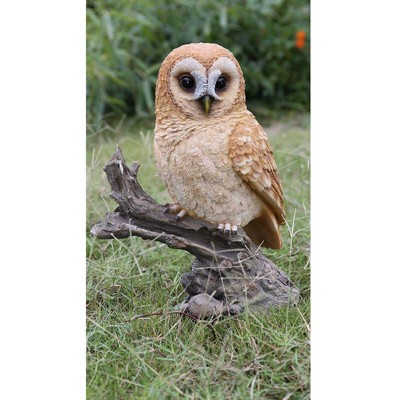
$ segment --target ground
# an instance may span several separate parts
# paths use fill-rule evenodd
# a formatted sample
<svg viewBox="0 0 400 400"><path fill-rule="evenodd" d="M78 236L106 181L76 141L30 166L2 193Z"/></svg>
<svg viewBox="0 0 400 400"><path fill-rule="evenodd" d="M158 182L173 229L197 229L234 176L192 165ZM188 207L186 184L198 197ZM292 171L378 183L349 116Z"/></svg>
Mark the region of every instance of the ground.
<svg viewBox="0 0 400 400"><path fill-rule="evenodd" d="M284 248L279 251L265 250L265 254L285 272L301 291L301 298L298 306L270 310L266 313L245 313L239 316L222 318L211 326L206 322L196 322L186 317L174 314L134 319L137 315L170 309L185 298L185 293L180 283L180 276L189 269L192 256L182 251L173 250L160 243L133 238L122 240L97 240L87 235L87 399L172 399L176 398L199 399L309 399L310 347L310 264L309 200L310 180L309 149L309 115L298 115L276 122L264 123L273 148L284 193L287 225L282 226ZM151 124L139 124L134 120L124 120L114 126L89 131L87 142L87 207L88 229L117 205L107 197L110 191L103 168L119 144L128 164L136 160L141 164L139 178L144 189L158 201L164 203L169 201L168 193L156 173L152 147L153 137Z"/></svg>

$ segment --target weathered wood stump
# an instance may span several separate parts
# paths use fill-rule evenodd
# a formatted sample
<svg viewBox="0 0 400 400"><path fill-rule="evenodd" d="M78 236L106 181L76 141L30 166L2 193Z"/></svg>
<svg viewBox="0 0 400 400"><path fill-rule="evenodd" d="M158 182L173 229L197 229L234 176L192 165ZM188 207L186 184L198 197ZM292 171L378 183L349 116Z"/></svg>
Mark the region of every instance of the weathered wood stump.
<svg viewBox="0 0 400 400"><path fill-rule="evenodd" d="M182 221L177 221L175 216L165 212L166 205L157 204L142 188L137 179L139 164L135 162L130 169L126 164L121 149L118 148L104 169L112 190L110 197L118 203L119 207L113 212L109 213L91 229L91 235L101 239L126 238L131 235L162 242L172 248L187 251L196 257L191 266L191 271L183 274L181 282L188 294L187 299L177 308L198 318L205 318L221 314L235 314L241 312L246 308L267 310L271 306L279 306L298 302L299 291L282 271L262 254L259 250L240 228L237 235L228 237L218 231L217 227L204 221L187 216Z"/></svg>

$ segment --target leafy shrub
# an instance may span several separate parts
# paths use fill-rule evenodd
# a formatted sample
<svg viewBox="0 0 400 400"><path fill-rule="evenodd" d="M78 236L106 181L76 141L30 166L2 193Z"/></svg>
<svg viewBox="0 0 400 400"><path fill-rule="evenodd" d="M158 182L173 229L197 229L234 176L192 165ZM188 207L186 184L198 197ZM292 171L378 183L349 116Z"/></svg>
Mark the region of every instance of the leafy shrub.
<svg viewBox="0 0 400 400"><path fill-rule="evenodd" d="M246 79L246 91L248 99L261 99L266 106L277 109L287 108L307 110L309 106L310 71L309 36L309 2L305 0L231 0L227 1L203 0L194 1L188 0L91 0L87 7L87 112L89 122L99 123L106 112L111 111L115 114L135 114L142 117L154 112L154 91L158 70L162 61L171 50L185 43L196 42L215 42L227 48L233 52L241 65Z"/></svg>

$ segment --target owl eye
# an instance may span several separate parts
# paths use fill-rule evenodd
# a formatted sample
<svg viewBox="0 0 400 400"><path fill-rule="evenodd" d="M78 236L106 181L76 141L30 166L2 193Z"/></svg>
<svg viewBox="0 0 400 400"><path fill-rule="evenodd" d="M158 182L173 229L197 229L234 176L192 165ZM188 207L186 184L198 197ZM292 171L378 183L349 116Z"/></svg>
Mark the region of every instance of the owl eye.
<svg viewBox="0 0 400 400"><path fill-rule="evenodd" d="M218 90L222 90L226 88L228 82L226 77L225 76L221 76L217 79L215 87Z"/></svg>
<svg viewBox="0 0 400 400"><path fill-rule="evenodd" d="M195 80L190 76L187 75L183 76L179 79L180 85L183 89L190 90L194 88L195 86Z"/></svg>

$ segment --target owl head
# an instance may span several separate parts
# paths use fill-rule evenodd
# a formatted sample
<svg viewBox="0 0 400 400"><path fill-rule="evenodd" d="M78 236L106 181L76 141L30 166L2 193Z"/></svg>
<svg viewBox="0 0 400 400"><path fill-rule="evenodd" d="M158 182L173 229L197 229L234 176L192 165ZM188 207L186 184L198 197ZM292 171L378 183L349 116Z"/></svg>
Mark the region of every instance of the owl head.
<svg viewBox="0 0 400 400"><path fill-rule="evenodd" d="M182 46L172 51L165 59L160 68L156 88L156 115L157 119L167 116L171 117L178 114L180 118L202 119L225 115L225 114L246 109L245 98L245 84L242 71L236 59L230 51L216 44L202 43L195 43Z"/></svg>

